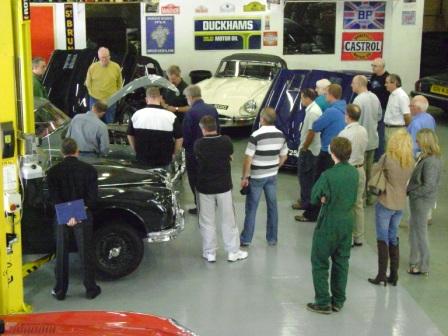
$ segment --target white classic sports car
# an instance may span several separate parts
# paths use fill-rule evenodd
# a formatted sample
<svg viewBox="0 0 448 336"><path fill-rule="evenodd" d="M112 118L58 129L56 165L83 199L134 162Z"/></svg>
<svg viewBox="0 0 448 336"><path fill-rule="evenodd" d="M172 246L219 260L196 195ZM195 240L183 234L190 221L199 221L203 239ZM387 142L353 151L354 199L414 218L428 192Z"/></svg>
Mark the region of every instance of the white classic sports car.
<svg viewBox="0 0 448 336"><path fill-rule="evenodd" d="M245 126L252 125L259 111L261 105L270 87L272 81L280 69L287 69L287 64L281 57L267 54L240 53L228 56L222 59L215 75L211 78L202 81L197 84L201 89L202 97L205 102L215 106L219 114L221 126L225 127L238 126Z"/></svg>

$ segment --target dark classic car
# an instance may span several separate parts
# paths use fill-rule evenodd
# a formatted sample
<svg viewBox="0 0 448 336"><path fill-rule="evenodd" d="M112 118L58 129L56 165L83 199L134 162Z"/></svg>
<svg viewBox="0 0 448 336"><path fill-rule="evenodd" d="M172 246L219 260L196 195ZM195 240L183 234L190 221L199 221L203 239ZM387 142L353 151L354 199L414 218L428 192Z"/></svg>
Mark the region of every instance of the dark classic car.
<svg viewBox="0 0 448 336"><path fill-rule="evenodd" d="M415 84L415 90L411 92L411 96L422 95L426 97L429 101L430 105L438 107L448 112L448 69L447 71L435 75L424 77L418 80Z"/></svg>
<svg viewBox="0 0 448 336"><path fill-rule="evenodd" d="M87 90L84 84L88 68L93 62L98 61L96 49L82 49L80 50L55 50L52 55L49 61L47 70L43 78L43 85L47 88L49 100L60 109L72 117L76 114L86 112L88 108L87 103ZM129 52L125 53L111 53L111 59L119 64L122 68L122 74L125 85L140 77L152 74L162 76L163 72L158 62L152 58L138 55L134 52ZM130 108L133 112L137 108L141 108L140 104L144 103L144 99L145 93L143 88L129 95L118 103L117 107L116 120L121 121L124 115Z"/></svg>
<svg viewBox="0 0 448 336"><path fill-rule="evenodd" d="M111 158L98 158L88 159L98 172L99 195L98 205L94 212L94 264L98 275L104 278L114 279L128 275L136 269L142 260L145 242L164 242L174 239L184 228L183 211L180 207L170 174L163 170L149 170L128 159L121 158L129 151L129 147L121 145L112 146ZM24 199L22 225L24 254L33 254L54 253L55 241L53 229L54 208L49 199L45 178L24 180ZM62 159L59 153L59 147L62 136L71 119L47 100L37 99L35 105L36 134L40 143L38 150L39 161L44 171Z"/></svg>
<svg viewBox="0 0 448 336"><path fill-rule="evenodd" d="M352 102L355 96L351 88L351 83L354 76L360 74L366 75L368 74L356 71L335 71L313 70L292 70L282 69L272 83L266 96L260 108L268 107L272 107L277 111L276 125L285 135L289 149L288 158L284 166L286 168L296 168L297 164L298 150L300 142L300 134L301 124L304 120L305 112L300 101L300 91L306 88L315 88L316 81L325 78L329 79L333 83L341 85L343 89L342 99L346 100L346 102ZM260 127L259 121L260 115L258 114L253 126L253 131Z"/></svg>

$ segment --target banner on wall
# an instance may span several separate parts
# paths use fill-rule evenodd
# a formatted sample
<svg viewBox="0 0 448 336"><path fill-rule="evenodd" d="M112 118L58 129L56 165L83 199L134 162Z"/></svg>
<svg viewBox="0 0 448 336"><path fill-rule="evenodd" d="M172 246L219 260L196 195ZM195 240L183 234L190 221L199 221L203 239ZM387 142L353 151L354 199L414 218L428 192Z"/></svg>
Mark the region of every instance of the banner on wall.
<svg viewBox="0 0 448 336"><path fill-rule="evenodd" d="M385 23L385 14L386 2L362 1L357 2L344 2L344 29L384 29Z"/></svg>
<svg viewBox="0 0 448 336"><path fill-rule="evenodd" d="M195 27L195 50L215 50L248 49L261 49L261 31L262 21L260 17L212 17L210 18L196 18L194 23Z"/></svg>
<svg viewBox="0 0 448 336"><path fill-rule="evenodd" d="M74 19L73 4L65 4L64 7L65 26L66 44L66 49L69 50L74 50L75 48L75 34Z"/></svg>
<svg viewBox="0 0 448 336"><path fill-rule="evenodd" d="M383 32L360 32L354 33L344 32L342 38L342 47L341 60L346 61L357 61L372 60L379 57L382 57L383 45Z"/></svg>
<svg viewBox="0 0 448 336"><path fill-rule="evenodd" d="M174 29L174 16L146 16L146 54L173 54L175 50Z"/></svg>

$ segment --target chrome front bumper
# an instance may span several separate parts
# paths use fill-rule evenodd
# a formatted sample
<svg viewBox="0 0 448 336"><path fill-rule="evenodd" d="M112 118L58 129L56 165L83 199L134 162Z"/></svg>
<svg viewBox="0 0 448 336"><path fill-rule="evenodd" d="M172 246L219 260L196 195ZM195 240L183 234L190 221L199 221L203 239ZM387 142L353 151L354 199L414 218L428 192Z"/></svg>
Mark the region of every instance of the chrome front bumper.
<svg viewBox="0 0 448 336"><path fill-rule="evenodd" d="M148 233L145 239L146 242L150 243L167 242L175 239L184 229L185 225L184 216L184 212L181 208L176 211L176 218L174 227L166 230L163 230L158 232L154 232Z"/></svg>
<svg viewBox="0 0 448 336"><path fill-rule="evenodd" d="M219 120L221 128L222 127L237 127L252 126L255 120L255 117L229 117L221 115L219 115Z"/></svg>
<svg viewBox="0 0 448 336"><path fill-rule="evenodd" d="M175 239L185 228L184 211L180 206L177 196L179 192L175 190L172 195L172 206L173 212L175 216L175 220L174 227L164 230L156 232L149 232L144 240L149 243L164 242L170 241Z"/></svg>

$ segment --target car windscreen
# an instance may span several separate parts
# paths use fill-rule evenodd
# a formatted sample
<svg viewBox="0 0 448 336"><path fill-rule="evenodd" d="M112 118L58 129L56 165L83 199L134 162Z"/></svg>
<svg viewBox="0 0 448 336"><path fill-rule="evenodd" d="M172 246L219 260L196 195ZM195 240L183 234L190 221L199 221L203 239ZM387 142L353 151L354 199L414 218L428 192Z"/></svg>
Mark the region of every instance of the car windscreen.
<svg viewBox="0 0 448 336"><path fill-rule="evenodd" d="M216 75L216 77L245 77L269 80L273 79L276 74L281 68L281 64L278 63L268 62L246 61L231 60L227 61L223 61L218 68Z"/></svg>
<svg viewBox="0 0 448 336"><path fill-rule="evenodd" d="M70 118L61 111L51 104L47 103L40 106L35 110L35 128L36 136L41 139L51 134L56 130L62 126L70 121Z"/></svg>

